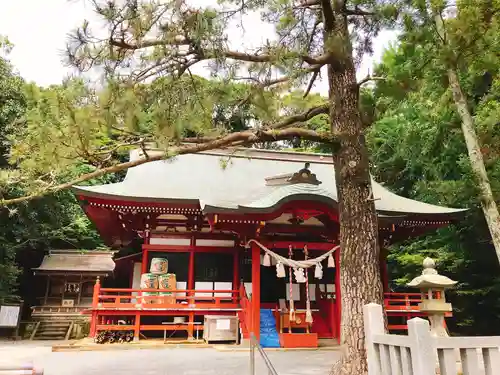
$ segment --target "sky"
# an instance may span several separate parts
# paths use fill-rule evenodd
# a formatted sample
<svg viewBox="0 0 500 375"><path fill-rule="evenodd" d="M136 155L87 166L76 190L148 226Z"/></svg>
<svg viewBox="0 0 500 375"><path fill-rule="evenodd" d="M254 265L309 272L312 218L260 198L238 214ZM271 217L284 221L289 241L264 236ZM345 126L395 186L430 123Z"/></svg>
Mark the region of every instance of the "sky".
<svg viewBox="0 0 500 375"><path fill-rule="evenodd" d="M25 80L34 82L41 86L60 83L65 77L75 72L63 64L64 50L68 33L80 25L85 18L91 21L96 19L90 4L83 0L4 0L0 14L0 35L7 36L15 46L8 58L17 71ZM271 25L260 22L259 15L248 15L244 20L245 30L241 29L236 22L229 30L231 44L240 50L255 47L274 33ZM395 38L395 33L387 31L381 33L374 43L374 54L365 58L358 70L358 78L364 78L375 62L379 61L384 50ZM328 88L324 79L316 83L313 91L323 94L327 94ZM191 0L196 5L208 5L216 2L213 0ZM201 65L196 73L203 75L208 72Z"/></svg>

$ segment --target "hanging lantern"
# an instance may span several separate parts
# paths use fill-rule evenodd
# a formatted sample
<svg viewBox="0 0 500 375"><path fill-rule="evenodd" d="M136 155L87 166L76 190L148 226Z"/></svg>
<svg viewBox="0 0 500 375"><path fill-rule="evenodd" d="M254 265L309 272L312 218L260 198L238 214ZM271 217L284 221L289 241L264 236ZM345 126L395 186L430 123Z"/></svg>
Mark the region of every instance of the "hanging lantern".
<svg viewBox="0 0 500 375"><path fill-rule="evenodd" d="M315 271L314 276L316 279L322 279L323 275L323 273L322 266L320 262L318 262L315 267Z"/></svg>
<svg viewBox="0 0 500 375"><path fill-rule="evenodd" d="M331 253L328 257L328 268L335 268L335 262L334 258L332 254Z"/></svg>
<svg viewBox="0 0 500 375"><path fill-rule="evenodd" d="M271 265L271 258L269 254L267 253L265 253L263 260L263 266L268 267L272 266Z"/></svg>
<svg viewBox="0 0 500 375"><path fill-rule="evenodd" d="M286 277L285 269L283 264L280 262L279 261L276 265L276 270L277 276L278 278L282 278Z"/></svg>
<svg viewBox="0 0 500 375"><path fill-rule="evenodd" d="M306 279L304 273L304 269L302 268L296 268L298 269L294 269L294 275L297 283L305 283L306 281Z"/></svg>

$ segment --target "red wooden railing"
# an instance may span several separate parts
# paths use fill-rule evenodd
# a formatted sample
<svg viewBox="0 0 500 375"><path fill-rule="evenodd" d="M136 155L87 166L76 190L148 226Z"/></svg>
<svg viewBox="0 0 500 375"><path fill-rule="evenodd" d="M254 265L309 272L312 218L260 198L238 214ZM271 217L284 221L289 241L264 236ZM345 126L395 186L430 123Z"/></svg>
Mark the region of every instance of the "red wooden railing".
<svg viewBox="0 0 500 375"><path fill-rule="evenodd" d="M420 311L418 304L422 302L421 293L394 293L384 293L384 307L387 312L416 312Z"/></svg>
<svg viewBox="0 0 500 375"><path fill-rule="evenodd" d="M190 309L194 308L241 309L239 315L245 337L252 330L252 304L242 283L239 290L173 290L170 295L143 295L147 293L159 293L159 289L143 289L101 288L99 278L94 286L92 309L159 309L163 308L176 309ZM384 307L389 318L396 317L410 318L423 315L418 305L422 300L420 293L391 293L384 293ZM332 308L327 311L330 322L332 326L336 325L333 307L336 301L335 292L324 292L319 292L318 301L331 302ZM389 324L389 329L406 329L406 324Z"/></svg>
<svg viewBox="0 0 500 375"><path fill-rule="evenodd" d="M242 328L243 338L249 338L249 332L251 332L252 318L252 307L251 300L248 298L245 287L241 283L239 292L240 298L241 313L239 315L240 322Z"/></svg>
<svg viewBox="0 0 500 375"><path fill-rule="evenodd" d="M157 289L106 288L98 287L94 289L93 304L93 309L133 309L139 307L143 309L173 308L177 309L198 308L239 308L238 300L239 294L239 290L177 290L169 292L165 290L161 292ZM172 293L169 295L159 295L158 293ZM157 293L154 295L144 295L147 293Z"/></svg>

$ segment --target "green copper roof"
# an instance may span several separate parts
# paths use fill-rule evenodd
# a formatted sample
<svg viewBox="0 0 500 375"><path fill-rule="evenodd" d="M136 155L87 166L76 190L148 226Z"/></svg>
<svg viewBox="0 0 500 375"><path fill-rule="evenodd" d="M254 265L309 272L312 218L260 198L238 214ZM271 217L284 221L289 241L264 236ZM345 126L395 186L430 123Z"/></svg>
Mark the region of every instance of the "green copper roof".
<svg viewBox="0 0 500 375"><path fill-rule="evenodd" d="M304 199L324 201L336 205L337 199L334 168L331 156L326 155L269 151L249 149L219 150L203 153L183 155L171 160L146 163L130 169L123 182L96 186L80 186L73 188L77 194L115 200L170 202L189 202L198 203L205 212L216 212L220 210L267 211L288 200ZM386 216L415 214L420 215L454 216L465 210L432 205L398 196L372 180L373 193L377 212ZM310 163L310 170L322 184L318 185L303 183L268 186L265 179L269 177L295 173L302 169L306 161ZM142 156L140 150L136 150L131 153L131 161Z"/></svg>

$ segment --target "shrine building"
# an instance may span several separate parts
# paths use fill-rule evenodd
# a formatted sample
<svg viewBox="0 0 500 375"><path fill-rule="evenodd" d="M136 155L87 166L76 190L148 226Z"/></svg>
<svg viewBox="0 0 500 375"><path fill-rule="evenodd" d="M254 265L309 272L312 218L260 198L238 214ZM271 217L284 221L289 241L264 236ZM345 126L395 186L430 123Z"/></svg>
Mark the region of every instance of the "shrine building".
<svg viewBox="0 0 500 375"><path fill-rule="evenodd" d="M332 155L275 151L241 148L182 155L169 160L148 162L129 169L123 182L93 186L76 186L74 191L85 212L95 225L106 244L116 250L134 247L137 251L124 256L121 250L115 257L114 278L98 279L94 286L92 306L85 311L91 316L91 338L103 331L118 330L133 332L134 339L153 337L155 333L182 334L193 339L208 330L206 318L235 317L237 335L245 340L252 332L266 346L316 346L321 338L338 339L340 330L340 262L338 204ZM389 317L403 317L403 323L391 325L391 329L405 329L405 319L420 315L418 294L390 292L385 247L436 230L462 218L464 210L428 204L398 196L372 180L373 197L377 211L381 249L381 273L385 290L385 307ZM141 149L130 152L130 161L145 157ZM230 329L228 325L220 323L219 329ZM148 156L162 151L149 149Z"/></svg>

